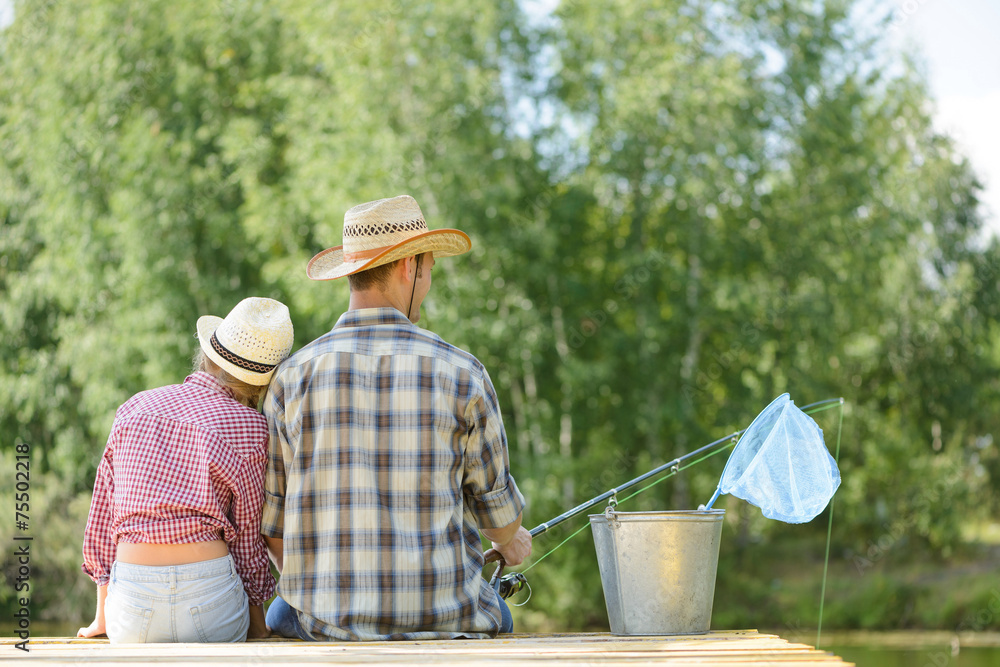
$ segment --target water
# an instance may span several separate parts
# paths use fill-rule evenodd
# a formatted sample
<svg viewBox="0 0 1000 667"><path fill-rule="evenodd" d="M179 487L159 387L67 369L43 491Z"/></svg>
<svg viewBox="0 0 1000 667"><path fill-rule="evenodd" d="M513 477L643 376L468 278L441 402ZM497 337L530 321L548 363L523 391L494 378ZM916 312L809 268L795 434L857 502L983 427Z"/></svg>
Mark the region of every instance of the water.
<svg viewBox="0 0 1000 667"><path fill-rule="evenodd" d="M990 631L957 633L942 630L873 631L835 631L823 632L818 649L830 652L860 667L1000 667L1000 632ZM816 633L786 628L783 630L766 630L791 642L815 646L817 638Z"/></svg>
<svg viewBox="0 0 1000 667"><path fill-rule="evenodd" d="M955 655L951 646L934 646L919 648L912 648L865 646L829 646L823 645L822 650L829 651L841 657L846 661L855 663L859 667L997 667L1000 663L1000 647L973 647L961 648Z"/></svg>
<svg viewBox="0 0 1000 667"><path fill-rule="evenodd" d="M81 623L51 621L40 621L32 620L29 629L31 638L52 637L75 637L79 628L88 625L91 619ZM17 639L17 625L4 621L0 623L0 638L7 639Z"/></svg>

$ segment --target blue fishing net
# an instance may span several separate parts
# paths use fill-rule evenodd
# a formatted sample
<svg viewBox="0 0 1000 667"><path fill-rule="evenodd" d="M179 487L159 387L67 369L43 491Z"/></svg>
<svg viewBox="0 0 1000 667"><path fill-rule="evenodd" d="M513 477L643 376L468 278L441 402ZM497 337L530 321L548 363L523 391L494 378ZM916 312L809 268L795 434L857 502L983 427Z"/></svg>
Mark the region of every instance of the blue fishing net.
<svg viewBox="0 0 1000 667"><path fill-rule="evenodd" d="M706 507L710 508L720 493L732 494L761 508L763 516L789 523L809 522L827 506L840 484L840 472L824 441L822 431L812 418L799 409L786 393L778 397L757 416L739 440L724 469L718 488Z"/></svg>

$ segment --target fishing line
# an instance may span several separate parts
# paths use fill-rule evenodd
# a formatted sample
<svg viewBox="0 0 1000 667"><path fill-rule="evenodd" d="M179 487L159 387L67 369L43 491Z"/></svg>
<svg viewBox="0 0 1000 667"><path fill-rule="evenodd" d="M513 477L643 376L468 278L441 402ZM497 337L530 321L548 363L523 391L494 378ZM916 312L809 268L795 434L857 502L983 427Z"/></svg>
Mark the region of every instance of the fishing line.
<svg viewBox="0 0 1000 667"><path fill-rule="evenodd" d="M543 560L589 526L589 524L584 524L552 549L534 561L522 571L522 573L531 570L532 568Z"/></svg>

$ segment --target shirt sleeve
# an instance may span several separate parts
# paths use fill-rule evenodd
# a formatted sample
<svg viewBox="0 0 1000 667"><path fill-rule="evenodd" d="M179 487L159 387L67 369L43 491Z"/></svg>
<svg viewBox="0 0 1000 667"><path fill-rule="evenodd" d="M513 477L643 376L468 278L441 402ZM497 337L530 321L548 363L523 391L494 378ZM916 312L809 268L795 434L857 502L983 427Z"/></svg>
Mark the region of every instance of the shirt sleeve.
<svg viewBox="0 0 1000 667"><path fill-rule="evenodd" d="M478 520L481 528L501 528L514 522L522 512L525 502L509 470L508 445L496 393L488 374L483 370L482 393L469 402L466 411L466 418L469 429L467 446L465 454L465 476L464 491Z"/></svg>
<svg viewBox="0 0 1000 667"><path fill-rule="evenodd" d="M234 498L229 518L238 531L236 537L228 546L233 557L237 572L241 576L250 605L262 604L273 596L276 582L271 574L266 547L260 533L263 498L263 483L266 461L263 455L247 458L242 467L233 490ZM261 454L266 450L266 443L262 443Z"/></svg>
<svg viewBox="0 0 1000 667"><path fill-rule="evenodd" d="M283 538L284 530L283 524L284 516L286 482L284 457L283 452L288 446L287 426L285 422L284 399L284 392L277 375L272 382L266 395L262 411L266 419L269 433L268 455L264 485L264 506L260 532L268 537Z"/></svg>
<svg viewBox="0 0 1000 667"><path fill-rule="evenodd" d="M111 568L115 560L116 548L112 532L113 514L113 495L114 489L112 459L114 430L112 432L97 470L93 494L83 541L83 569L98 586L108 585Z"/></svg>

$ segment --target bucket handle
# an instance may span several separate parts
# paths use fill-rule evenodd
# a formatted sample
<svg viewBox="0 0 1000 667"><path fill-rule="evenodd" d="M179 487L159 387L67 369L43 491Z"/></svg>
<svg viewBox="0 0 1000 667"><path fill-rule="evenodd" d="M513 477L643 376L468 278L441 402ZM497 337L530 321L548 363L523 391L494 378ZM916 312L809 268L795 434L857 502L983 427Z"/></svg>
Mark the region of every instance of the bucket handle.
<svg viewBox="0 0 1000 667"><path fill-rule="evenodd" d="M612 493L604 512L604 516L610 527L615 528L620 528L620 522L617 517L616 509L618 504L616 489L612 489Z"/></svg>

